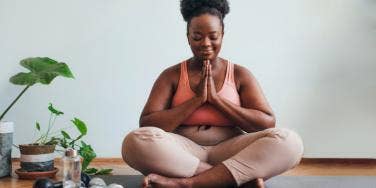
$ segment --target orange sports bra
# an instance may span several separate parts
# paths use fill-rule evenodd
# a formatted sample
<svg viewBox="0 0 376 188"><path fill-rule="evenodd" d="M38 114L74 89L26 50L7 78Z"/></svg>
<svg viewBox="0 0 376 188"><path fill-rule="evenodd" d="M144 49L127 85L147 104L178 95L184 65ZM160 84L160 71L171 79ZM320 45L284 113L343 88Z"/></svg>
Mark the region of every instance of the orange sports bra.
<svg viewBox="0 0 376 188"><path fill-rule="evenodd" d="M182 125L201 125L224 126L231 126L234 124L223 113L210 104L204 104L193 112L187 119L183 121ZM190 99L196 95L190 87L187 69L187 61L181 62L181 68L179 81L177 89L173 97L172 102L172 107L176 106ZM226 74L224 82L220 91L217 91L218 95L239 106L240 106L240 97L237 91L234 79L234 65L228 61L227 62Z"/></svg>

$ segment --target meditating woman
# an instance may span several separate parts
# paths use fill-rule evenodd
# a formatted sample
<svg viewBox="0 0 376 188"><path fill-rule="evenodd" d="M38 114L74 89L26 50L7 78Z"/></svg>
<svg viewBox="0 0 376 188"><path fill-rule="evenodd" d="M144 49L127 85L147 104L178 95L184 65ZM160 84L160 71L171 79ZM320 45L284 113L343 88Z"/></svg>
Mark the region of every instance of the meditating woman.
<svg viewBox="0 0 376 188"><path fill-rule="evenodd" d="M262 92L254 76L245 68L218 56L224 35L224 26L223 19L229 11L228 0L181 0L181 12L187 24L187 39L194 56L163 71L155 82L147 102L140 117L140 128L131 132L125 137L122 148L123 160L132 167L145 175L143 187L215 187L244 186L263 187L263 181L291 169L299 163L303 153L303 146L301 138L294 132L287 129L275 128L275 117Z"/></svg>

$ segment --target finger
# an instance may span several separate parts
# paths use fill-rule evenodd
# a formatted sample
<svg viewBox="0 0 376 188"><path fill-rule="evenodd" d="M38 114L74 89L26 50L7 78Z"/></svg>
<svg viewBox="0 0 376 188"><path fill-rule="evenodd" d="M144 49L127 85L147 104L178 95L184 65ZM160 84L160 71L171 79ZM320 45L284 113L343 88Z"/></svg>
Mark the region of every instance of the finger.
<svg viewBox="0 0 376 188"><path fill-rule="evenodd" d="M210 64L210 60L207 59L206 62L207 66L208 65Z"/></svg>
<svg viewBox="0 0 376 188"><path fill-rule="evenodd" d="M208 76L211 77L212 77L212 66L213 65L209 64L208 69Z"/></svg>
<svg viewBox="0 0 376 188"><path fill-rule="evenodd" d="M206 68L206 75L208 78L209 74L209 65L207 63Z"/></svg>
<svg viewBox="0 0 376 188"><path fill-rule="evenodd" d="M202 68L202 78L204 78L206 76L207 72L207 67L204 65Z"/></svg>

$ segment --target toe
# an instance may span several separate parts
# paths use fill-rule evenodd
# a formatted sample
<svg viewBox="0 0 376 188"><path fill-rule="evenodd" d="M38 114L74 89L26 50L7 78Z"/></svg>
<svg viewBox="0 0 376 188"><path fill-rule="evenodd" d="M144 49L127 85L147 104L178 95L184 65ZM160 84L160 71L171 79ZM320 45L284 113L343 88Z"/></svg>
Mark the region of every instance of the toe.
<svg viewBox="0 0 376 188"><path fill-rule="evenodd" d="M153 182L157 182L160 178L162 176L160 176L156 174L152 174L154 173L150 174L147 176L148 180L149 183Z"/></svg>
<svg viewBox="0 0 376 188"><path fill-rule="evenodd" d="M145 176L142 183L142 187L144 188L148 188L149 186L149 180L147 175L146 178Z"/></svg>
<svg viewBox="0 0 376 188"><path fill-rule="evenodd" d="M261 178L257 178L256 183L257 188L264 188L265 187L264 184L264 180Z"/></svg>

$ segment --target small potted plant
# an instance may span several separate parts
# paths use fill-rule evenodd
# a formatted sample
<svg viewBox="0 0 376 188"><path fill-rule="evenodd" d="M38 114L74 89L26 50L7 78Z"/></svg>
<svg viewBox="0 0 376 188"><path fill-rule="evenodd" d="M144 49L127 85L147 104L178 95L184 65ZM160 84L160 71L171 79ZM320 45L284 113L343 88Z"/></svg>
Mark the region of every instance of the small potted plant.
<svg viewBox="0 0 376 188"><path fill-rule="evenodd" d="M56 145L65 141L66 141L65 137L70 137L68 133L64 130L57 131L53 131L53 129L56 119L64 113L54 108L50 102L48 109L50 112L50 117L48 123L48 125L43 131L39 122L35 122L35 127L39 134L39 137L34 141L28 144L23 144L19 145L20 155L20 164L21 168L15 171L19 176L21 178L29 179L33 179L39 177L53 177L58 170L54 165L55 153ZM87 128L85 124L79 119L75 118L72 122L80 133L80 135L75 139L78 140L84 136L87 132ZM57 137L62 133L63 138Z"/></svg>
<svg viewBox="0 0 376 188"><path fill-rule="evenodd" d="M5 110L0 116L0 177L10 176L11 170L11 151L13 132L13 122L2 121L4 117L7 113L25 92L32 86L37 83L39 83L47 85L51 83L56 76L61 76L69 78L73 78L74 77L69 68L66 64L46 57L35 57L31 58L28 58L21 60L20 65L31 71L27 73L22 72L15 75L10 78L10 82L17 85L24 85L25 87L20 93Z"/></svg>
<svg viewBox="0 0 376 188"><path fill-rule="evenodd" d="M62 152L69 147L77 150L82 159L82 171L91 175L106 174L111 173L112 169L104 169L88 168L89 164L96 156L95 152L89 144L85 143L82 139L87 133L87 126L82 120L75 118L70 122L74 123L70 126L56 130L54 130L54 125L57 118L65 113L59 110L58 110L50 103L48 107L50 114L50 116L47 127L43 129L39 122L35 122L35 127L39 135L33 143L19 145L21 156L20 160L21 164L21 168L15 171L19 176L20 178L27 179L33 179L43 177L54 177L58 169L54 166L55 151ZM72 136L66 130L73 128L75 127L79 134Z"/></svg>

